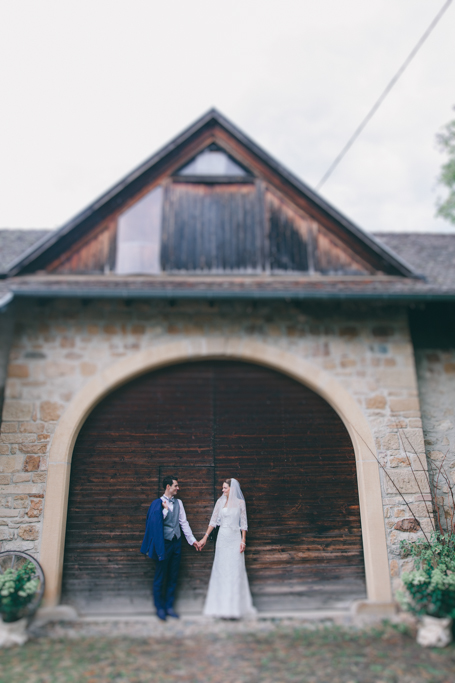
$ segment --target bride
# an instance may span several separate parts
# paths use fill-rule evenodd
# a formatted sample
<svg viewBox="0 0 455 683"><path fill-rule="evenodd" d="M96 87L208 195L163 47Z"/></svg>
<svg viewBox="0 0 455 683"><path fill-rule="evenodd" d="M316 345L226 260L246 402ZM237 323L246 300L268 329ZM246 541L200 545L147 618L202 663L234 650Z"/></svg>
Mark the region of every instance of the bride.
<svg viewBox="0 0 455 683"><path fill-rule="evenodd" d="M205 605L203 611L204 615L227 618L238 618L255 614L246 571L244 553L246 545L247 518L245 500L238 481L233 478L224 481L222 488L223 495L217 501L206 533L199 543L200 551L204 547L211 532L216 526L220 527L216 543L215 555Z"/></svg>

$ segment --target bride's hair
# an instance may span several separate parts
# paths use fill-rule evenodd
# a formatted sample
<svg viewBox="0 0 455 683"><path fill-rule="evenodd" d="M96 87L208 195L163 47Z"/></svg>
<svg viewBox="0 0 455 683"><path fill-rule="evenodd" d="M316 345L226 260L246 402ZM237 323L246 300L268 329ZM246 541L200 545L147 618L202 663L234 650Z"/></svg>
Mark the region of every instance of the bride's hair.
<svg viewBox="0 0 455 683"><path fill-rule="evenodd" d="M231 479L229 478L230 479L226 479L225 478L224 483L227 483L230 488L231 484Z"/></svg>

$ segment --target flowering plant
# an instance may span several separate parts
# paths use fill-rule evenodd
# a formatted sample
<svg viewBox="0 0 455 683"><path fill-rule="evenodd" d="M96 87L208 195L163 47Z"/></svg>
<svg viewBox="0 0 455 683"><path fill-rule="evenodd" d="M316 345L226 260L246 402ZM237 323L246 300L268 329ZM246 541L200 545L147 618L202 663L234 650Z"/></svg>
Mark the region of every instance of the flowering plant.
<svg viewBox="0 0 455 683"><path fill-rule="evenodd" d="M0 613L5 622L13 622L18 620L22 615L24 609L33 599L41 581L36 576L36 570L34 564L30 561L23 564L19 569L8 568L0 576Z"/></svg>
<svg viewBox="0 0 455 683"><path fill-rule="evenodd" d="M442 618L446 617L455 618L455 539L453 534L446 534L439 532L434 532L429 540L419 539L414 542L402 541L401 546L403 554L414 558L415 570L402 574L402 579L407 591L407 595L400 594L399 599L402 606L418 615L427 615Z"/></svg>

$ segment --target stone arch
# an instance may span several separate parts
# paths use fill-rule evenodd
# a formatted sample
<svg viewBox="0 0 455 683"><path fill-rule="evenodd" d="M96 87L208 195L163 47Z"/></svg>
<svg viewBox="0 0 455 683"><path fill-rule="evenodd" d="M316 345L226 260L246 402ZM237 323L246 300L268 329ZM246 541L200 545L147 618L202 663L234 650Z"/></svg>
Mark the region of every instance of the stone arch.
<svg viewBox="0 0 455 683"><path fill-rule="evenodd" d="M238 337L194 337L190 339L170 342L166 339L151 347L115 363L101 372L84 386L73 399L57 425L50 450L40 557L46 576L46 606L58 605L61 588L71 462L74 445L80 430L88 415L103 398L116 388L142 374L164 366L193 360L214 359L235 359L266 366L286 374L312 389L326 400L338 414L344 423L352 441L355 453L368 600L388 604L392 599L383 513L379 468L374 454L376 450L374 440L366 418L358 403L340 383L328 373L295 354L273 345Z"/></svg>

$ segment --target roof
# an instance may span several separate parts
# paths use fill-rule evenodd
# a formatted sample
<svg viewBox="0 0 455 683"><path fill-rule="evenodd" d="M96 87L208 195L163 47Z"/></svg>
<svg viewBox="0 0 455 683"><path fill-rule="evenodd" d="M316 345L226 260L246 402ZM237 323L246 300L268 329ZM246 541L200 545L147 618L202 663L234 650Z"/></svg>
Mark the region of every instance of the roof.
<svg viewBox="0 0 455 683"><path fill-rule="evenodd" d="M57 258L93 229L165 173L175 171L214 141L231 148L241 152L282 192L297 199L302 209L315 219L330 227L337 237L349 241L351 247L365 259L365 254L375 269L392 275L413 276L413 271L406 263L384 245L377 242L374 236L363 231L261 148L220 113L212 109L128 175L74 218L23 254L11 265L8 272L10 276L21 275L43 269L47 263Z"/></svg>
<svg viewBox="0 0 455 683"><path fill-rule="evenodd" d="M449 234L415 233L376 233L375 237L399 255L414 268L415 272L424 276L428 283L444 291L455 291L455 233Z"/></svg>
<svg viewBox="0 0 455 683"><path fill-rule="evenodd" d="M0 273L6 271L9 265L14 261L21 257L26 251L34 246L45 236L54 231L47 229L0 229Z"/></svg>

